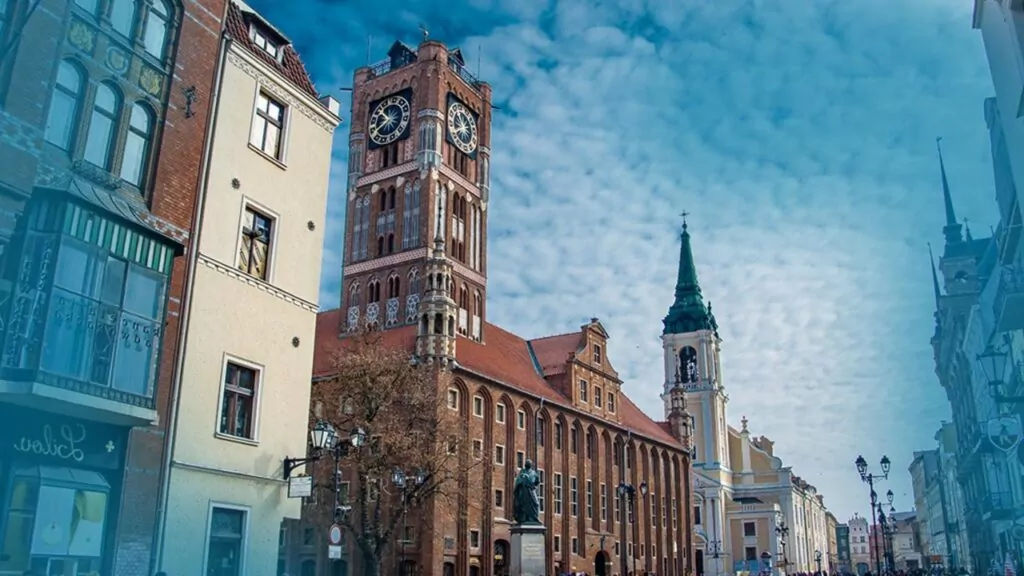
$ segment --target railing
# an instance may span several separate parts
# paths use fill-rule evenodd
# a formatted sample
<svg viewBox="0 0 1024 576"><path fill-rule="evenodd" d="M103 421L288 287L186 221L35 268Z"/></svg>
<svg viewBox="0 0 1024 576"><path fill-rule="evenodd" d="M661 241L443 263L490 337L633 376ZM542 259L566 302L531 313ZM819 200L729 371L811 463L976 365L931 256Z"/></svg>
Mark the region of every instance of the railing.
<svg viewBox="0 0 1024 576"><path fill-rule="evenodd" d="M477 89L480 83L476 76L469 72L464 65L463 65L456 59L450 56L449 55L448 62L450 68L454 71L472 88Z"/></svg>

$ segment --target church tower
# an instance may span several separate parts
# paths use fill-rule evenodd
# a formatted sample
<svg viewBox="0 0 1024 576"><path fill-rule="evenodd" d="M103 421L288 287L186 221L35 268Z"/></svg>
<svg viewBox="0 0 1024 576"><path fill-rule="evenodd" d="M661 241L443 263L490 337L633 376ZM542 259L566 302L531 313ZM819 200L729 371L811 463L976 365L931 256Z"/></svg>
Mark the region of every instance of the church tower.
<svg viewBox="0 0 1024 576"><path fill-rule="evenodd" d="M662 398L665 403L666 419L671 421L679 409L678 388L683 390L686 408L693 416L692 442L695 451L693 461L696 466L728 469L728 441L725 417L725 406L728 399L721 384L720 343L717 324L709 303L705 304L698 280L692 252L690 235L685 220L682 227L679 262L674 301L664 320L663 342L665 375Z"/></svg>
<svg viewBox="0 0 1024 576"><path fill-rule="evenodd" d="M486 298L486 218L489 189L491 86L476 79L466 68L461 51L427 39L416 48L395 41L385 61L355 70L349 142L349 165L342 295L341 307L346 311L340 333L364 328L387 329L410 324L418 325L417 351L430 358L452 358L457 335L482 341Z"/></svg>

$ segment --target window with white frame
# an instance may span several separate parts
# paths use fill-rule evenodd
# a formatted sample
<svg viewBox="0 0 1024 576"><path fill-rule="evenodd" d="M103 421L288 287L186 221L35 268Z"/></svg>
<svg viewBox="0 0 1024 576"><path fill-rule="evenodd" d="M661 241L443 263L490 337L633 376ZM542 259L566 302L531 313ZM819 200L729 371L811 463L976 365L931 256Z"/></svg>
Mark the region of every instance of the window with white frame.
<svg viewBox="0 0 1024 576"><path fill-rule="evenodd" d="M207 568L212 571L215 566L217 574L222 574L226 576L241 576L244 568L242 564L247 512L239 509L214 506L211 511L208 539Z"/></svg>
<svg viewBox="0 0 1024 576"><path fill-rule="evenodd" d="M525 430L526 426L526 413L522 410L518 410L516 414L517 422L517 428L521 430Z"/></svg>
<svg viewBox="0 0 1024 576"><path fill-rule="evenodd" d="M270 56L275 59L279 59L281 49L275 42L268 38L268 35L254 26L251 26L250 37L255 46Z"/></svg>
<svg viewBox="0 0 1024 576"><path fill-rule="evenodd" d="M570 494L569 492L570 502L571 516L575 517L578 516L579 499L578 488L578 478L572 475L570 478Z"/></svg>
<svg viewBox="0 0 1024 576"><path fill-rule="evenodd" d="M473 401L473 408L474 416L479 417L483 417L484 407L483 398L480 396L474 396Z"/></svg>
<svg viewBox="0 0 1024 576"><path fill-rule="evenodd" d="M225 367L218 432L224 435L251 440L255 438L255 416L260 383L259 379L260 373L258 369L232 361L228 361Z"/></svg>
<svg viewBox="0 0 1024 576"><path fill-rule="evenodd" d="M475 459L480 460L482 457L482 453L483 441L478 439L473 439L473 455Z"/></svg>
<svg viewBox="0 0 1024 576"><path fill-rule="evenodd" d="M506 421L506 406L502 403L496 404L495 416L496 422L503 425Z"/></svg>
<svg viewBox="0 0 1024 576"><path fill-rule="evenodd" d="M505 447L502 445L495 445L495 456L494 461L496 465L505 465Z"/></svg>
<svg viewBox="0 0 1024 576"><path fill-rule="evenodd" d="M588 403L589 388L589 384L586 380L582 379L579 382L579 401L582 403Z"/></svg>
<svg viewBox="0 0 1024 576"><path fill-rule="evenodd" d="M282 143L284 131L286 112L286 106L275 99L265 92L261 91L258 96L254 114L250 141L251 145L265 154L276 160L281 160L283 151Z"/></svg>
<svg viewBox="0 0 1024 576"><path fill-rule="evenodd" d="M244 212L237 265L238 269L249 275L265 281L269 280L270 258L273 245L274 222L272 218L250 206L246 206Z"/></svg>
<svg viewBox="0 0 1024 576"><path fill-rule="evenodd" d="M451 388L447 390L447 402L448 408L454 410L458 411L459 407L458 403L459 401L459 393L457 389Z"/></svg>
<svg viewBox="0 0 1024 576"><path fill-rule="evenodd" d="M563 485L563 478L561 473L554 473L553 484L554 514L558 515L562 515L563 493L562 495Z"/></svg>
<svg viewBox="0 0 1024 576"><path fill-rule="evenodd" d="M602 483L600 485L600 517L601 521L607 521L607 507L608 503L607 494L607 488L606 484Z"/></svg>
<svg viewBox="0 0 1024 576"><path fill-rule="evenodd" d="M592 480L587 479L585 484L586 492L586 511L587 519L592 519L594 510L593 487Z"/></svg>

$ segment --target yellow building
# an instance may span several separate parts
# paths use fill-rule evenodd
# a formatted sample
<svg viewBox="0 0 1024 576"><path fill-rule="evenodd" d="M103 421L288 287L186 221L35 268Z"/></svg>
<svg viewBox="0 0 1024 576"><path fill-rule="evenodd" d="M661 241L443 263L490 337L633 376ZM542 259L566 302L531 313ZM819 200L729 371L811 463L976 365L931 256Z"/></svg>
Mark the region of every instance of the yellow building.
<svg viewBox="0 0 1024 576"><path fill-rule="evenodd" d="M814 487L801 479L774 454L773 442L763 436L752 437L745 416L739 430L728 425L726 409L728 399L721 374L721 341L711 305L704 302L693 261L689 236L684 227L684 239L675 302L664 321L663 341L665 368L664 396L666 413L670 410L669 393L678 384L686 390L686 406L694 420L694 468L695 565L698 576L757 573L770 568L775 573L813 572L817 569L816 552L822 553L822 570L827 569L827 526L823 498Z"/></svg>

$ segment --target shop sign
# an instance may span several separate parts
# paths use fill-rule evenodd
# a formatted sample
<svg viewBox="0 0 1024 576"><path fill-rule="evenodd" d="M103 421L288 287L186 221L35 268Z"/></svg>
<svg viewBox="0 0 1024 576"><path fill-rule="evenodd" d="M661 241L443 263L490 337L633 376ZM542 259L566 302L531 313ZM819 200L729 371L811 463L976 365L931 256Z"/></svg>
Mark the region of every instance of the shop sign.
<svg viewBox="0 0 1024 576"><path fill-rule="evenodd" d="M119 468L127 437L124 429L102 424L72 419L53 414L32 411L27 415L19 414L17 418L0 418L0 454L8 450L14 451L11 456L44 460L73 467L77 465L104 468Z"/></svg>

